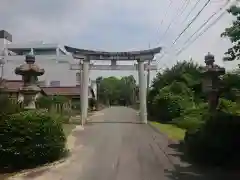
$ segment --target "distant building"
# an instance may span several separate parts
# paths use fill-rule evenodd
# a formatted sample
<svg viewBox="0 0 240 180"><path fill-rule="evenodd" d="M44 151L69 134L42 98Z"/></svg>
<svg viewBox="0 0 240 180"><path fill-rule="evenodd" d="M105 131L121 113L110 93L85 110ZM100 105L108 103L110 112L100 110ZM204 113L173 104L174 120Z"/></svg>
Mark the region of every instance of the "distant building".
<svg viewBox="0 0 240 180"><path fill-rule="evenodd" d="M4 48L5 48L7 44L11 44L12 40L12 35L6 31L4 30L0 30L0 51L4 50Z"/></svg>
<svg viewBox="0 0 240 180"><path fill-rule="evenodd" d="M76 72L71 70L69 63L77 63L74 59L71 54L67 53L65 49L61 45L57 44L52 44L41 42L31 42L15 43L11 40L13 40L13 36L5 30L0 30L0 59L3 59L5 63L4 66L4 73L3 78L8 79L19 79L21 78L15 75L14 70L17 66L23 63L25 59L25 55L32 52L36 55L36 63L40 66L45 69L46 73L41 77L40 76L40 81L44 80L51 81L61 81L61 84L68 86L72 86L76 85Z"/></svg>
<svg viewBox="0 0 240 180"><path fill-rule="evenodd" d="M77 102L78 104L80 101L80 86L60 86L56 87L46 86L40 86L41 90L41 92L40 93L45 96L53 96L57 95L59 96L63 96L69 99L69 103L73 104ZM20 89L23 85L23 81L21 80L14 80L0 79L0 92L8 94L9 98L17 100L20 96L21 95L19 92ZM93 90L89 85L88 98L95 98L96 96Z"/></svg>
<svg viewBox="0 0 240 180"><path fill-rule="evenodd" d="M4 63L4 73L2 78L5 79L21 80L21 77L14 74L15 67L25 62L25 55L31 52L35 54L36 58L36 62L40 67L44 68L46 73L43 76L39 77L39 83L43 86L49 86L45 83L50 81L50 86L56 86L54 87L65 86L73 86L80 85L81 81L79 73L70 69L70 64L75 63L79 63L78 60L74 60L71 54L70 54L61 46L57 44L50 44L39 41L40 42L34 42L16 43L12 43L13 37L11 34L4 30L0 30L0 60L3 59ZM89 78L89 86L94 86L94 83Z"/></svg>

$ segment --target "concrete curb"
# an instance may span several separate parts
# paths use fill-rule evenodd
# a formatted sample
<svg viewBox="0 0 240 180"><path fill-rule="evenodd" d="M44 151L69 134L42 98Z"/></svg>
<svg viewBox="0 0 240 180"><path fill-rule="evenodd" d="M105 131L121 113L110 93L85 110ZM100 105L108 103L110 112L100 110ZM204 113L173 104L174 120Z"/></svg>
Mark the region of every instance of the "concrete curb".
<svg viewBox="0 0 240 180"><path fill-rule="evenodd" d="M25 177L30 176L32 175L30 174L40 174L44 172L49 170L49 168L54 167L55 167L64 163L69 158L67 157L66 157L62 159L54 162L52 163L46 164L40 167L39 167L32 169L23 170L8 178L7 180L24 180Z"/></svg>

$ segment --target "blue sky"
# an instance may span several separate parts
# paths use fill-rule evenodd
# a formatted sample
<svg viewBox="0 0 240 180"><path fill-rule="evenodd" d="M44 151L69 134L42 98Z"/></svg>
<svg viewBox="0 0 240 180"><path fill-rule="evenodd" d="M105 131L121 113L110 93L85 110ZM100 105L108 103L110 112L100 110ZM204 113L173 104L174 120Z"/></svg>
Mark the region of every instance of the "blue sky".
<svg viewBox="0 0 240 180"><path fill-rule="evenodd" d="M11 0L1 0L0 13L0 29L4 29L10 32L13 36L14 42L37 41L51 42L75 46L81 48L87 48L112 51L122 51L142 49L148 48L149 44L153 47L159 45L164 46L164 51L169 52L165 57L158 62L159 67L165 67L170 66L178 60L190 59L191 58L197 62L202 63L205 54L210 51L216 56L216 62L229 68L234 66L222 62L223 54L230 45L229 41L220 37L221 32L232 23L232 17L229 15L224 16L218 23L180 55L176 58L174 49L181 48L184 41L215 11L227 1L225 0L213 0L193 25L179 40L173 49L167 49L171 43L186 25L187 21L182 23L184 19L197 0L191 0L189 5L181 16L176 16L184 2L189 0L173 0L172 6L168 9L170 0L107 0L23 0L19 1ZM163 39L159 39L173 18L177 18ZM207 0L201 0L198 6L188 19L188 21L193 17ZM160 44L156 43L160 40Z"/></svg>

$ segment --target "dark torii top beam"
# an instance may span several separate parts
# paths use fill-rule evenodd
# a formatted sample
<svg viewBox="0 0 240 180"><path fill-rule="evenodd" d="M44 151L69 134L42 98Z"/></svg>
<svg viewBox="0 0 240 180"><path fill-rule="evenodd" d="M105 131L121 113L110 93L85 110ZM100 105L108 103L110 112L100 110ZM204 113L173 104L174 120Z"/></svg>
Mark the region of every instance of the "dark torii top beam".
<svg viewBox="0 0 240 180"><path fill-rule="evenodd" d="M121 52L116 52L98 51L90 50L74 48L69 46L65 46L66 51L67 51L75 55L91 56L102 59L106 58L115 59L114 57L122 58L127 57L128 60L133 60L142 56L153 56L158 53L160 53L162 48L160 47L150 49L146 50L135 51Z"/></svg>

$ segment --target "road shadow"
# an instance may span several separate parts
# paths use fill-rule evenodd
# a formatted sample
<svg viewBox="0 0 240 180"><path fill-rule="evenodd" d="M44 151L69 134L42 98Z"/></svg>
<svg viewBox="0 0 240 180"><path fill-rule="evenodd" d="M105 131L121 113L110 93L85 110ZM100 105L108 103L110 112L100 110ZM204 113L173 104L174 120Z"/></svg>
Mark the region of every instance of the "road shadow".
<svg viewBox="0 0 240 180"><path fill-rule="evenodd" d="M218 168L210 166L197 165L197 164L192 161L184 154L184 150L183 145L182 143L176 143L174 144L170 144L168 147L174 151L168 155L172 157L172 158L179 159L180 163L176 164L174 164L174 166L173 170L165 170L166 177L167 177L171 180L222 180L239 180L240 178L240 172L233 171L229 170L225 170ZM181 164L188 164L187 166L185 165L184 166Z"/></svg>

